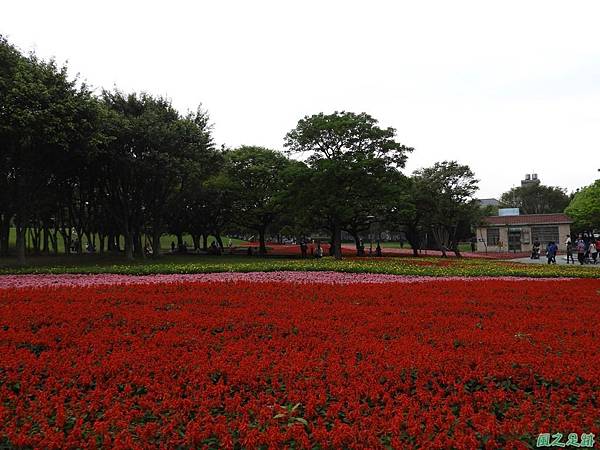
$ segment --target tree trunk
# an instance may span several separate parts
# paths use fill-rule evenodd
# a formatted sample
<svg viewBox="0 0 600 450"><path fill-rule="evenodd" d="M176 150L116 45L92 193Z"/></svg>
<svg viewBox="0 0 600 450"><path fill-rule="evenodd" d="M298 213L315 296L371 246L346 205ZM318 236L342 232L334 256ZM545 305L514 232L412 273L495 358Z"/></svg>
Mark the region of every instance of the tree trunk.
<svg viewBox="0 0 600 450"><path fill-rule="evenodd" d="M138 256L142 258L145 258L144 250L143 248L142 241L142 237L141 233L135 231L134 236L134 255Z"/></svg>
<svg viewBox="0 0 600 450"><path fill-rule="evenodd" d="M32 247L34 254L39 255L41 251L41 228L35 227L30 227L29 230L30 239Z"/></svg>
<svg viewBox="0 0 600 450"><path fill-rule="evenodd" d="M179 252L183 252L184 250L183 240L183 236L182 233L177 233L177 248Z"/></svg>
<svg viewBox="0 0 600 450"><path fill-rule="evenodd" d="M78 254L82 254L83 252L83 235L81 229L77 229L77 241L76 251Z"/></svg>
<svg viewBox="0 0 600 450"><path fill-rule="evenodd" d="M9 249L10 222L10 217L6 214L4 214L2 219L0 223L0 255L4 256L8 255Z"/></svg>
<svg viewBox="0 0 600 450"><path fill-rule="evenodd" d="M59 230L63 240L64 251L65 255L70 255L71 249L71 241L72 239L71 234L71 230L69 229L67 230L63 228L63 229Z"/></svg>
<svg viewBox="0 0 600 450"><path fill-rule="evenodd" d="M203 233L202 236L202 249L205 251L209 250L208 249L208 235L207 233Z"/></svg>
<svg viewBox="0 0 600 450"><path fill-rule="evenodd" d="M420 247L420 239L419 234L416 227L408 225L405 234L407 240L412 248L413 256L419 256L418 251Z"/></svg>
<svg viewBox="0 0 600 450"><path fill-rule="evenodd" d="M221 238L220 233L216 232L215 234L215 238L222 252L224 249L223 243Z"/></svg>
<svg viewBox="0 0 600 450"><path fill-rule="evenodd" d="M259 232L259 255L266 255L267 253L265 238L265 230L266 229L262 228L258 230Z"/></svg>
<svg viewBox="0 0 600 450"><path fill-rule="evenodd" d="M160 242L161 234L157 226L153 229L152 244L152 259L156 259L160 257Z"/></svg>
<svg viewBox="0 0 600 450"><path fill-rule="evenodd" d="M16 247L17 261L18 265L26 265L25 252L25 242L26 228L22 227L17 224L16 229Z"/></svg>
<svg viewBox="0 0 600 450"><path fill-rule="evenodd" d="M194 251L198 251L200 248L200 235L196 234L192 234L193 245L194 247Z"/></svg>
<svg viewBox="0 0 600 450"><path fill-rule="evenodd" d="M49 254L49 234L50 234L48 226L44 226L43 231L43 245L42 252L45 254Z"/></svg>
<svg viewBox="0 0 600 450"><path fill-rule="evenodd" d="M445 258L447 257L446 250L446 245L445 245L447 241L445 238L446 234L445 230L442 229L438 227L434 227L431 229L433 237L436 243L436 244L442 253L442 257Z"/></svg>
<svg viewBox="0 0 600 450"><path fill-rule="evenodd" d="M359 233L351 233L355 241L357 256L363 256L361 250L361 245L360 236L357 234Z"/></svg>
<svg viewBox="0 0 600 450"><path fill-rule="evenodd" d="M52 232L50 238L52 249L53 252L55 256L58 256L59 252L58 247L58 229L55 227Z"/></svg>
<svg viewBox="0 0 600 450"><path fill-rule="evenodd" d="M336 224L335 226L334 224L333 237L333 254L334 258L340 260L342 259L341 240L341 228Z"/></svg>
<svg viewBox="0 0 600 450"><path fill-rule="evenodd" d="M124 235L125 241L125 251L126 259L129 260L133 260L134 258L134 242L133 233L129 231L126 231Z"/></svg>
<svg viewBox="0 0 600 450"><path fill-rule="evenodd" d="M104 253L105 236L103 233L99 232L98 235L98 248L99 254L103 255Z"/></svg>
<svg viewBox="0 0 600 450"><path fill-rule="evenodd" d="M88 246L91 249L93 249L95 242L93 242L93 240L91 232L88 230L87 229L84 233L86 237ZM87 252L87 247L86 250Z"/></svg>
<svg viewBox="0 0 600 450"><path fill-rule="evenodd" d="M450 242L450 247L453 252L454 252L456 257L461 258L462 256L459 249L458 244L459 244L458 240L454 237L453 237Z"/></svg>

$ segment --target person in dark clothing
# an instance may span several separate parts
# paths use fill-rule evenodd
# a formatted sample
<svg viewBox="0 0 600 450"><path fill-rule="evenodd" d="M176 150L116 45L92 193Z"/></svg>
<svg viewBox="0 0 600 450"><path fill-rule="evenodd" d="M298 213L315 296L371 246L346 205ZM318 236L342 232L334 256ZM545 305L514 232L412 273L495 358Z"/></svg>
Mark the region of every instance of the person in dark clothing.
<svg viewBox="0 0 600 450"><path fill-rule="evenodd" d="M307 245L305 241L302 241L300 245L301 255L302 258L306 258L307 256Z"/></svg>
<svg viewBox="0 0 600 450"><path fill-rule="evenodd" d="M376 251L376 255L377 257L381 257L382 255L382 250L379 242L377 242Z"/></svg>
<svg viewBox="0 0 600 450"><path fill-rule="evenodd" d="M531 259L539 259L540 257L540 242L537 240L535 240L533 244Z"/></svg>
<svg viewBox="0 0 600 450"><path fill-rule="evenodd" d="M171 244L171 252L174 253L175 253L175 248L176 246L174 241L172 241Z"/></svg>
<svg viewBox="0 0 600 450"><path fill-rule="evenodd" d="M557 248L556 244L552 241L550 241L547 246L546 251L546 253L548 264L554 263L555 264L556 263L555 259Z"/></svg>
<svg viewBox="0 0 600 450"><path fill-rule="evenodd" d="M569 237L568 235L567 238L565 242L566 247L567 259L567 264L569 264L569 259L573 265L574 264L573 251L573 246L570 235Z"/></svg>
<svg viewBox="0 0 600 450"><path fill-rule="evenodd" d="M317 242L317 245L315 257L317 258L321 258L323 255L323 250L321 246L320 242Z"/></svg>

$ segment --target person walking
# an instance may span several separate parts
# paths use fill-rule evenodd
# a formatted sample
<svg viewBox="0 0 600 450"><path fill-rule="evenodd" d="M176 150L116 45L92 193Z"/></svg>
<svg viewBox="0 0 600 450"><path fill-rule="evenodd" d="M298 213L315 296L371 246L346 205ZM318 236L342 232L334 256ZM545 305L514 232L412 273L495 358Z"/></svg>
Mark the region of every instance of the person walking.
<svg viewBox="0 0 600 450"><path fill-rule="evenodd" d="M584 260L585 262L589 262L590 258L590 245L591 241L587 237L587 235L584 235L584 239L583 239L585 247Z"/></svg>
<svg viewBox="0 0 600 450"><path fill-rule="evenodd" d="M320 242L317 242L316 257L317 258L319 259L323 257L323 250L321 246Z"/></svg>
<svg viewBox="0 0 600 450"><path fill-rule="evenodd" d="M578 260L581 266L582 265L583 265L585 261L585 254L586 250L585 247L585 243L583 239L579 239L576 244L577 248Z"/></svg>
<svg viewBox="0 0 600 450"><path fill-rule="evenodd" d="M570 259L572 264L574 264L573 253L573 245L571 239L571 238L568 234L565 242L567 258L567 264L569 264L569 259Z"/></svg>
<svg viewBox="0 0 600 450"><path fill-rule="evenodd" d="M598 255L598 250L596 245L594 241L592 240L589 245L589 251L592 259L592 263L595 264L596 264Z"/></svg>
<svg viewBox="0 0 600 450"><path fill-rule="evenodd" d="M547 245L546 250L547 264L551 264L553 262L554 256L554 244L551 240Z"/></svg>
<svg viewBox="0 0 600 450"><path fill-rule="evenodd" d="M300 245L301 255L301 256L303 259L307 257L307 245L305 241L302 241Z"/></svg>

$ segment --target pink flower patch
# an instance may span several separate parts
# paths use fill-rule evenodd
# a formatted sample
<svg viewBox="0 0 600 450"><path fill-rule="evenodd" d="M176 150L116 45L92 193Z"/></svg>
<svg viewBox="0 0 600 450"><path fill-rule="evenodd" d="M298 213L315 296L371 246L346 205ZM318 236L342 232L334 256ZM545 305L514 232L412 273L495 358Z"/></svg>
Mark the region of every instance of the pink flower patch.
<svg viewBox="0 0 600 450"><path fill-rule="evenodd" d="M521 281L525 280L534 281L560 281L568 278L541 278L535 279L519 277L431 277L382 274L332 272L278 271L280 272L250 272L246 273L232 272L196 274L161 274L137 276L133 275L105 274L71 274L51 275L47 274L29 275L0 275L0 289L6 289L40 287L56 287L72 286L77 287L103 285L134 284L179 283L196 282L232 282L245 281L265 283L277 282L306 284L310 283L333 284L382 283L422 283L454 281L460 280L473 283L488 280Z"/></svg>

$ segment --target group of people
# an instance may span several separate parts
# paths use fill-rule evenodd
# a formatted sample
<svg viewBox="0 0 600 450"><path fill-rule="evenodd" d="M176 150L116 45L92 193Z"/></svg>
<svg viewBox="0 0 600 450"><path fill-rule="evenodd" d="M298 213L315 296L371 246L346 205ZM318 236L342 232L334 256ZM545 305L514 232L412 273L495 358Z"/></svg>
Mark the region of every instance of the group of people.
<svg viewBox="0 0 600 450"><path fill-rule="evenodd" d="M324 253L320 241L314 242L314 240L309 243L308 244L306 240L302 240L300 243L301 258L307 258L309 253L311 257L319 258L323 257ZM362 239L359 243L357 250L359 256L365 256L365 251ZM382 247L378 241L375 250L375 256L382 257ZM370 256L373 252L372 246L369 250L369 254ZM329 247L330 255L332 255L332 247Z"/></svg>
<svg viewBox="0 0 600 450"><path fill-rule="evenodd" d="M571 263L575 265L574 254L577 254L577 259L580 265L589 264L596 264L598 261L598 253L600 250L600 238L596 238L592 235L584 234L579 236L574 241L569 234L565 241L567 264ZM556 257L558 250L558 244L551 240L546 246L546 256L548 264L556 264ZM540 259L540 242L536 239L533 243L531 259Z"/></svg>
<svg viewBox="0 0 600 450"><path fill-rule="evenodd" d="M596 239L593 235L589 236L585 234L579 236L575 242L572 241L570 236L567 237L565 244L567 248L567 264L571 263L575 264L573 253L577 252L578 261L581 265L588 264L596 264L598 259L598 251L600 248L600 238Z"/></svg>
<svg viewBox="0 0 600 450"><path fill-rule="evenodd" d="M320 241L317 241L316 248L313 240L310 244L303 240L300 245L301 254L302 258L307 258L309 250L311 257L319 258L323 257L323 249L321 245Z"/></svg>
<svg viewBox="0 0 600 450"><path fill-rule="evenodd" d="M78 253L80 249L80 243L78 239L74 239L71 243L69 249L71 253ZM88 253L93 253L97 250L94 244L88 241L86 245L85 246L85 251Z"/></svg>

